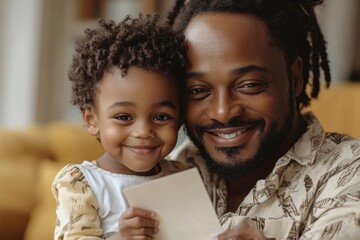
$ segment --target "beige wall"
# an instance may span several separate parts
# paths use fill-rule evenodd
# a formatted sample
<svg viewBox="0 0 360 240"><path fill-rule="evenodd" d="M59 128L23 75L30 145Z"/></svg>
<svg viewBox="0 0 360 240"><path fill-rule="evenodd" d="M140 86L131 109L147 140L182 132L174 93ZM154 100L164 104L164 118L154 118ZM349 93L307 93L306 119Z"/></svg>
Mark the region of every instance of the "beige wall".
<svg viewBox="0 0 360 240"><path fill-rule="evenodd" d="M13 126L18 126L25 125L35 120L36 98L37 92L38 62L37 60L40 47L39 43L41 31L41 21L42 9L41 0L0 0L0 7L1 11L0 34L1 38L0 45L0 111L0 125Z"/></svg>
<svg viewBox="0 0 360 240"><path fill-rule="evenodd" d="M356 55L355 48L356 44L360 42L360 38L356 39L356 30L360 28L359 20L357 17L360 13L360 0L326 0L324 2L324 6L319 8L320 23L323 29L323 31L328 43L328 50L330 62L330 66L333 80L336 82L347 80L353 67L353 62L356 56L360 60L360 55Z"/></svg>

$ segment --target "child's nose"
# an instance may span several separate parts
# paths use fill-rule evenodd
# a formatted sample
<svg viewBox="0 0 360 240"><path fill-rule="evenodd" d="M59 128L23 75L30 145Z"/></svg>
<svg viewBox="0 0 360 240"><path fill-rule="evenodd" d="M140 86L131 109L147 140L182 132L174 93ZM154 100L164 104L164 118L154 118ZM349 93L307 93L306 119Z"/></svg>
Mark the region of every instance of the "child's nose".
<svg viewBox="0 0 360 240"><path fill-rule="evenodd" d="M152 138L155 136L155 132L154 132L152 124L147 121L139 121L136 125L135 123L135 127L132 133L132 136L138 138Z"/></svg>

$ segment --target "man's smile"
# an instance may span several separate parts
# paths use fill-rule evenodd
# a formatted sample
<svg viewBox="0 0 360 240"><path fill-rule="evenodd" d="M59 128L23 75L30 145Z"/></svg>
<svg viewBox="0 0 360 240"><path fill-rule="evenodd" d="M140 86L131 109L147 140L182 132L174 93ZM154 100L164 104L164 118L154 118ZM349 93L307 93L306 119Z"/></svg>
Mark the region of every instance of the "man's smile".
<svg viewBox="0 0 360 240"><path fill-rule="evenodd" d="M215 145L217 147L232 147L241 145L246 143L251 137L255 131L258 127L258 125L254 124L253 125L249 125L245 127L231 128L220 128L212 130L209 130L204 133L204 139L208 138L208 140L212 141Z"/></svg>
<svg viewBox="0 0 360 240"><path fill-rule="evenodd" d="M240 135L246 131L253 126L249 126L247 127L243 127L235 129L233 128L223 128L212 130L206 131L209 133L222 138L227 139L231 139L236 137Z"/></svg>

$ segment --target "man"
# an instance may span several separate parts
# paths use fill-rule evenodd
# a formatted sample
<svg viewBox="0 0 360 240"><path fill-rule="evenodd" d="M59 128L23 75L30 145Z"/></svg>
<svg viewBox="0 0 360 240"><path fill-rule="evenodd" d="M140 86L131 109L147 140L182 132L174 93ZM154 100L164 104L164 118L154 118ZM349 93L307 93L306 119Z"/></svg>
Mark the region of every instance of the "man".
<svg viewBox="0 0 360 240"><path fill-rule="evenodd" d="M176 159L183 159L199 167L224 229L229 230L220 235L218 239L260 239L264 238L289 239L360 239L360 141L344 135L325 132L312 112L302 114L301 109L319 94L320 86L320 67L323 71L326 85L331 82L325 43L314 12L314 6L323 1L297 0L193 0L184 2L179 0L169 15L168 22L184 33L188 58L187 79L188 99L186 113L186 130L193 143L186 141L178 150ZM207 167L202 167L203 158ZM260 231L252 231L256 227ZM310 88L311 94L306 93Z"/></svg>

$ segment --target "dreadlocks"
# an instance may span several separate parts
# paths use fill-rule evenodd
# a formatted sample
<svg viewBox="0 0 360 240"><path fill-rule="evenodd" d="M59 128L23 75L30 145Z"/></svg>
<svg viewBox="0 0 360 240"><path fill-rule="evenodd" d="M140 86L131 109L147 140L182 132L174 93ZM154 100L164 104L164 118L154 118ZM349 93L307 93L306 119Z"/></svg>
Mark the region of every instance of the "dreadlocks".
<svg viewBox="0 0 360 240"><path fill-rule="evenodd" d="M323 0L223 0L192 0L188 1L180 0L176 0L175 4L171 12L168 14L167 23L173 26L177 30L183 32L187 25L193 17L204 12L219 12L242 13L252 14L260 18L267 27L270 37L270 43L279 48L283 53L288 66L288 73L297 56L301 56L303 63L303 76L304 84L302 92L297 99L297 104L300 109L310 104L311 98L317 98L320 90L320 67L323 70L326 86L329 87L331 79L325 40L320 28L314 11L314 7L321 4ZM309 85L311 88L310 98L306 90Z"/></svg>

